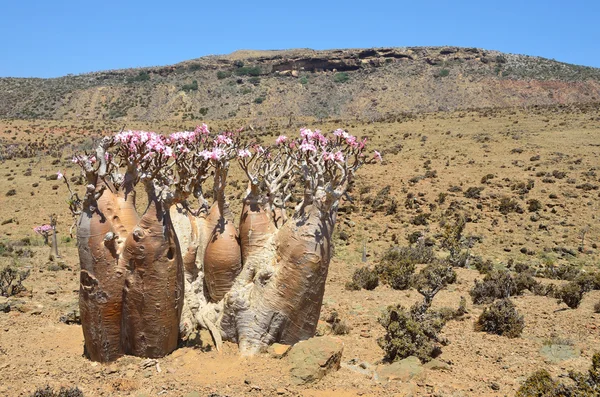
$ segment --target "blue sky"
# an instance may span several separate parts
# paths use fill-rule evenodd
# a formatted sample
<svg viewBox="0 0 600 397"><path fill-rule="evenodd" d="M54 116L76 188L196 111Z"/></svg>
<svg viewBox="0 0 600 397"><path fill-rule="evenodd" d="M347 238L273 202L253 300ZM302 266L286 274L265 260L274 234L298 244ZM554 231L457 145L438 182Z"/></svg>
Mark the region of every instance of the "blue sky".
<svg viewBox="0 0 600 397"><path fill-rule="evenodd" d="M178 1L2 0L0 11L0 77L53 77L101 70L170 64L211 54L224 54L240 49L267 49L312 48L316 49L435 45L453 45L493 49L511 53L543 56L565 62L600 67L600 0L579 0L427 1L316 1L312 0Z"/></svg>

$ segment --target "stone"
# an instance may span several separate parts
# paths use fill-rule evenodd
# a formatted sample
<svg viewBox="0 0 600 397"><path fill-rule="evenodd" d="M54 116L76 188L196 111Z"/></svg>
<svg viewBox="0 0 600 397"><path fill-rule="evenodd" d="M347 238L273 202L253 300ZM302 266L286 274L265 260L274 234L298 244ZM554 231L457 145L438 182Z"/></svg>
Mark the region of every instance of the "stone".
<svg viewBox="0 0 600 397"><path fill-rule="evenodd" d="M291 346L289 345L275 343L269 347L267 351L270 356L274 358L280 358L284 357L289 350Z"/></svg>
<svg viewBox="0 0 600 397"><path fill-rule="evenodd" d="M399 380L405 382L410 380L422 374L425 369L418 358L413 355L402 360L397 361L391 364L379 367L377 371L378 378L382 380Z"/></svg>
<svg viewBox="0 0 600 397"><path fill-rule="evenodd" d="M72 306L66 313L59 318L59 321L66 324L70 325L71 324L81 324L80 314L78 305L74 306Z"/></svg>
<svg viewBox="0 0 600 397"><path fill-rule="evenodd" d="M425 369L434 370L448 370L450 369L450 365L442 361L437 359L434 359L422 365Z"/></svg>
<svg viewBox="0 0 600 397"><path fill-rule="evenodd" d="M317 337L302 341L294 345L289 351L287 355L287 359L291 367L290 372L293 383L299 385L317 382L330 372L339 370L341 365L341 361L344 344L339 338L327 336L328 337Z"/></svg>

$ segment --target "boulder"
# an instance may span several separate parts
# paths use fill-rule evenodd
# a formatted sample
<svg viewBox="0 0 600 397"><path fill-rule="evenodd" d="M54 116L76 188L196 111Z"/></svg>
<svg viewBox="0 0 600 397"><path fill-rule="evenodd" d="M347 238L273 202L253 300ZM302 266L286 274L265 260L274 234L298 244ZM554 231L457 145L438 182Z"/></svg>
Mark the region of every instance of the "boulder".
<svg viewBox="0 0 600 397"><path fill-rule="evenodd" d="M294 345L289 351L287 355L287 359L291 367L290 371L293 383L298 385L316 382L332 371L336 371L340 368L343 349L343 342L338 338L326 336L328 337L317 337L302 341Z"/></svg>
<svg viewBox="0 0 600 397"><path fill-rule="evenodd" d="M402 360L397 361L391 364L380 366L377 370L377 375L380 380L399 380L405 382L417 376L422 374L424 370L423 366L418 358L413 355Z"/></svg>
<svg viewBox="0 0 600 397"><path fill-rule="evenodd" d="M284 357L289 350L291 346L289 345L275 343L269 347L267 351L270 356L274 358L280 358Z"/></svg>

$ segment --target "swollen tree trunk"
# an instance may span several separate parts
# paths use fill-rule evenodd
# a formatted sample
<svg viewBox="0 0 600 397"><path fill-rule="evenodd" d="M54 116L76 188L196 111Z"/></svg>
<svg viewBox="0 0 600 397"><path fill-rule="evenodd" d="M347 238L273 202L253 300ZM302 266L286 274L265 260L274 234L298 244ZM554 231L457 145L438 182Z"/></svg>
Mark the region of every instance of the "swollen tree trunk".
<svg viewBox="0 0 600 397"><path fill-rule="evenodd" d="M170 217L169 209L154 195L153 186L147 188L149 195L149 205L137 225L126 239L120 262L126 270L125 283L123 292L122 339L124 353L145 357L161 357L173 351L177 346L179 331L179 324L183 303L184 284L182 255Z"/></svg>
<svg viewBox="0 0 600 397"><path fill-rule="evenodd" d="M121 346L121 328L122 294L124 278L124 269L118 265L118 256L112 235L113 229L110 221L111 215L109 208L113 207L114 195L107 189L99 189L89 194L79 219L77 227L77 242L81 268L79 301L81 320L85 341L85 353L88 358L94 361L105 362L115 360L123 354ZM93 196L101 194L96 201Z"/></svg>
<svg viewBox="0 0 600 397"><path fill-rule="evenodd" d="M242 252L247 252L244 268L231 290L225 298L224 311L220 325L223 334L223 338L238 342L242 354L250 355L265 350L267 346L276 342L290 344L313 337L318 322L331 253L331 236L335 220L330 212L323 213L314 206L309 205L300 213L296 215L277 230L264 208L257 206L255 211L249 210L242 218L241 230L248 230L252 232L242 234ZM260 219L263 226L253 229L250 225L250 219Z"/></svg>

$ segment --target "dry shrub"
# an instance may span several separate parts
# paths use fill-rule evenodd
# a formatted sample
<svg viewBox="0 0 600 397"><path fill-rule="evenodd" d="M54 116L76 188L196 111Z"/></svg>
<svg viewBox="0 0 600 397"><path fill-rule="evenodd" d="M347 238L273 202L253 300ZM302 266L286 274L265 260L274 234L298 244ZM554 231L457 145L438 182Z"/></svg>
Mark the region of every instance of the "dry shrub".
<svg viewBox="0 0 600 397"><path fill-rule="evenodd" d="M29 275L29 270L25 271L19 271L9 266L8 266L0 271L0 296L9 297L17 294L26 290L22 283Z"/></svg>
<svg viewBox="0 0 600 397"><path fill-rule="evenodd" d="M338 312L334 310L326 319L325 321L330 324L333 335L345 335L350 333L351 327L343 320L339 318Z"/></svg>
<svg viewBox="0 0 600 397"><path fill-rule="evenodd" d="M582 373L570 371L568 376L573 383L568 385L554 380L546 370L540 370L531 375L522 385L516 393L516 397L597 397L600 393L600 353L595 353L592 358L592 363L587 373Z"/></svg>
<svg viewBox="0 0 600 397"><path fill-rule="evenodd" d="M425 245L424 241L419 241L416 245L408 247L394 247L388 250L381 259L380 263L376 265L376 271L384 282L388 284L392 289L403 290L410 288L412 279L415 269L416 264L430 263L434 261L435 256L432 248Z"/></svg>
<svg viewBox="0 0 600 397"><path fill-rule="evenodd" d="M514 276L508 271L504 270L492 271L485 275L483 281L475 280L475 287L469 292L475 304L490 303L497 299L510 298L508 297L519 295L526 289L533 291L539 283L535 281L531 275L527 273L520 273Z"/></svg>
<svg viewBox="0 0 600 397"><path fill-rule="evenodd" d="M513 303L508 299L501 299L486 307L478 319L475 325L475 330L508 337L513 338L520 336L525 326L523 316L519 315Z"/></svg>
<svg viewBox="0 0 600 397"><path fill-rule="evenodd" d="M371 269L367 266L359 268L355 271L352 277L352 281L348 282L345 287L348 290L358 290L362 289L371 290L375 289L379 284L379 277L376 271Z"/></svg>
<svg viewBox="0 0 600 397"><path fill-rule="evenodd" d="M49 386L42 388L38 388L30 397L83 397L84 395L79 388L75 387L71 388L65 388L61 387L59 391L55 392L54 389Z"/></svg>

